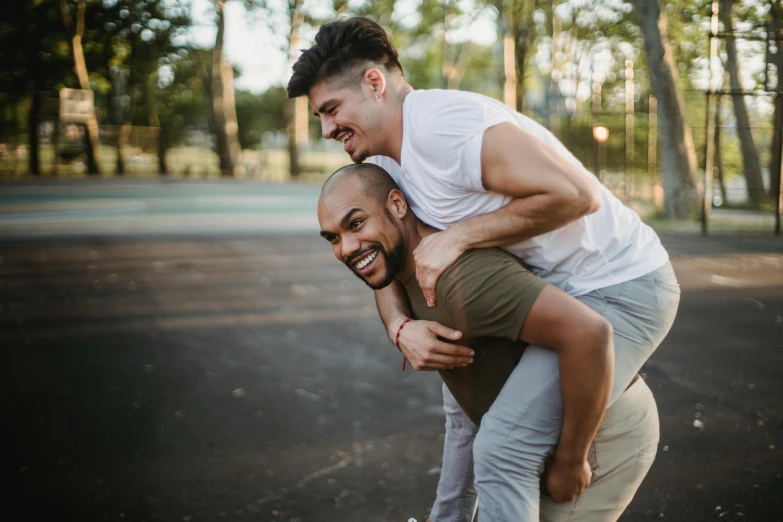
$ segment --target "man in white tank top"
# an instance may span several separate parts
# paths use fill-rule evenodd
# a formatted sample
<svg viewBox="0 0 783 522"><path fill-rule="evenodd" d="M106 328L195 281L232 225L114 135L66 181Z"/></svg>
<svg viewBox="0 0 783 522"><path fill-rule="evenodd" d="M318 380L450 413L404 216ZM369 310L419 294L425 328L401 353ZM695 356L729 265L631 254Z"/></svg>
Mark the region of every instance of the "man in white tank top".
<svg viewBox="0 0 783 522"><path fill-rule="evenodd" d="M422 221L444 231L424 238L416 252L417 278L430 304L434 306L434 289L439 275L467 249L500 246L524 260L539 276L581 300L609 320L614 330L614 361L590 351L524 356L479 427L447 434L443 471L431 520L470 520L474 473L481 519L538 521L540 472L548 454L548 489L554 500L571 500L591 481L587 453L604 411L629 384L672 326L679 300L679 285L656 234L597 181L551 133L530 119L485 96L457 91L416 91L405 81L395 50L382 28L367 19L357 18L322 25L312 49L302 52L288 86L289 97L306 95L322 125L323 137L339 140L355 163L369 159L389 172L402 189L412 210ZM415 370L435 370L469 364L473 352L450 343L462 334L428 321L412 321L403 288L392 285L376 293L379 312L391 336ZM445 390L447 427L471 425ZM460 454L473 448L473 466ZM543 385L540 375L552 375Z"/></svg>

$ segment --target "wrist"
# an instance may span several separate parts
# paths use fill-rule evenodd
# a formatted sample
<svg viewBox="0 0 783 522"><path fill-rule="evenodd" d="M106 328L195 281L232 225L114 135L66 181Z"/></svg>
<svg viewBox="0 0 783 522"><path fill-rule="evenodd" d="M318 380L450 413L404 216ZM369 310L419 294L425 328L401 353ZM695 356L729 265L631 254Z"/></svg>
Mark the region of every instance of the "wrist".
<svg viewBox="0 0 783 522"><path fill-rule="evenodd" d="M387 328L387 332L390 340L395 344L396 338L400 328L404 322L410 319L410 318L404 315L400 315L400 316L390 321Z"/></svg>
<svg viewBox="0 0 783 522"><path fill-rule="evenodd" d="M554 460L558 463L564 465L578 466L587 460L587 452L575 451L559 446L555 450L553 456Z"/></svg>
<svg viewBox="0 0 783 522"><path fill-rule="evenodd" d="M465 234L461 232L461 223L457 223L444 231L448 237L450 246L454 249L462 253L472 248L468 240L469 234Z"/></svg>

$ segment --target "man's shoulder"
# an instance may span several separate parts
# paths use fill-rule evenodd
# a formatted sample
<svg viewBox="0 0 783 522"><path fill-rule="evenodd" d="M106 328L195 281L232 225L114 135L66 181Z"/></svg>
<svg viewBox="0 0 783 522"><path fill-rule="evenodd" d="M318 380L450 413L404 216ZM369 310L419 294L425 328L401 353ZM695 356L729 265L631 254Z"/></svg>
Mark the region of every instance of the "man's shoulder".
<svg viewBox="0 0 783 522"><path fill-rule="evenodd" d="M509 264L513 266L518 266L527 269L522 261L516 256L500 248L492 247L494 248L480 248L468 250L461 255L455 263L456 267L475 267L475 265L484 265L488 263L494 263Z"/></svg>
<svg viewBox="0 0 783 522"><path fill-rule="evenodd" d="M442 303L453 319L458 329L471 338L484 337L500 337L516 340L528 313L547 283L533 274L518 258L497 248L472 250L463 254L441 277L437 284L436 296L438 303Z"/></svg>
<svg viewBox="0 0 783 522"><path fill-rule="evenodd" d="M434 89L412 91L409 95L411 98L408 105L408 109L417 121L422 122L432 121L451 116L464 119L472 111L476 111L478 115L485 113L488 107L495 107L498 102L492 98L481 94L465 91Z"/></svg>
<svg viewBox="0 0 783 522"><path fill-rule="evenodd" d="M482 134L489 127L502 122L516 122L522 116L496 100L480 94L462 91L442 90L415 91L415 96L405 108L406 122L405 140L413 153L428 160L435 165L452 165L463 156L465 144L473 137Z"/></svg>
<svg viewBox="0 0 783 522"><path fill-rule="evenodd" d="M528 267L517 257L499 248L483 248L469 250L462 254L453 265L442 274L438 281L436 290L440 287L444 292L455 285L464 286L474 281L478 287L489 276L499 271L529 271Z"/></svg>

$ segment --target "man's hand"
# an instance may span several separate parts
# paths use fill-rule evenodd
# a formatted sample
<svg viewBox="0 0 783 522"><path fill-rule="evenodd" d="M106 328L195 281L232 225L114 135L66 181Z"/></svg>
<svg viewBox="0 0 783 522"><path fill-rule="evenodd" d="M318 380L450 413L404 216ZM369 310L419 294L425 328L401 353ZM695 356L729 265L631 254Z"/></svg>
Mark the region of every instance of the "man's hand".
<svg viewBox="0 0 783 522"><path fill-rule="evenodd" d="M579 462L567 462L563 460L558 461L555 453L555 455L547 459L546 465L542 479L545 493L547 494L556 502L572 501L589 485L592 479L592 472L588 463L586 460Z"/></svg>
<svg viewBox="0 0 783 522"><path fill-rule="evenodd" d="M440 232L436 232L422 238L414 253L416 268L416 278L429 307L436 306L435 287L440 275L462 255L465 250L459 242L454 240L448 230Z"/></svg>
<svg viewBox="0 0 783 522"><path fill-rule="evenodd" d="M405 324L399 335L399 345L400 349L411 365L416 371L450 369L472 363L474 353L471 349L442 341L440 338L452 340L457 340L462 337L462 333L445 327L436 322L420 320L414 320Z"/></svg>

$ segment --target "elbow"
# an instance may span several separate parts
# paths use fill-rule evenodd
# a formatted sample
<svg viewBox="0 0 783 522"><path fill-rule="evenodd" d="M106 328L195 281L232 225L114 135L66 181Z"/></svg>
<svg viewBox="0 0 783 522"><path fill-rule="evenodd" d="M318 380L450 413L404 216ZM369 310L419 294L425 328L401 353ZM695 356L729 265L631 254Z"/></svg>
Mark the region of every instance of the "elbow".
<svg viewBox="0 0 783 522"><path fill-rule="evenodd" d="M596 368L603 368L604 380L610 388L613 379L614 363L613 327L604 317L597 317L591 324L585 333L585 346L589 352L587 356Z"/></svg>
<svg viewBox="0 0 783 522"><path fill-rule="evenodd" d="M590 343L594 348L596 354L604 354L610 358L613 354L613 326L601 316L594 321L589 330L588 337L591 341Z"/></svg>
<svg viewBox="0 0 783 522"><path fill-rule="evenodd" d="M599 184L595 181L586 178L583 183L574 185L568 199L568 207L573 210L573 218L577 219L595 212L601 208L603 201Z"/></svg>
<svg viewBox="0 0 783 522"><path fill-rule="evenodd" d="M593 365L613 367L614 352L613 343L613 327L606 319L594 313L588 318L584 318L573 324L571 328L564 332L550 347L561 356L578 359L582 365L587 361Z"/></svg>
<svg viewBox="0 0 783 522"><path fill-rule="evenodd" d="M596 212L602 207L603 201L600 189L596 184L591 184L589 192L585 197L585 201L586 209L585 216Z"/></svg>
<svg viewBox="0 0 783 522"><path fill-rule="evenodd" d="M588 182L587 185L578 191L577 199L578 199L577 207L580 211L580 217L588 215L598 211L602 205L602 197L600 189L597 183L592 182Z"/></svg>

